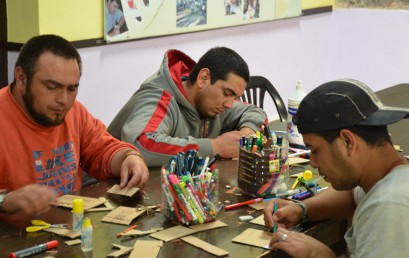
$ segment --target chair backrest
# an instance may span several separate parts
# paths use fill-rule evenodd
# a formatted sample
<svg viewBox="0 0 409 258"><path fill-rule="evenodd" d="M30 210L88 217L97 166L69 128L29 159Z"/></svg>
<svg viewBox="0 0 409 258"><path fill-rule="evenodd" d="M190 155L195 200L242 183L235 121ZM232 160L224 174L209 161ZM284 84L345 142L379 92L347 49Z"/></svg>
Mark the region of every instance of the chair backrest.
<svg viewBox="0 0 409 258"><path fill-rule="evenodd" d="M287 110L285 105L281 97L275 88L270 82L269 80L264 77L260 76L250 76L250 79L248 83L245 91L243 95L239 98L241 101L253 104L263 109L264 107L264 100L265 92L267 91L273 100L277 109L281 122L285 122L287 119Z"/></svg>

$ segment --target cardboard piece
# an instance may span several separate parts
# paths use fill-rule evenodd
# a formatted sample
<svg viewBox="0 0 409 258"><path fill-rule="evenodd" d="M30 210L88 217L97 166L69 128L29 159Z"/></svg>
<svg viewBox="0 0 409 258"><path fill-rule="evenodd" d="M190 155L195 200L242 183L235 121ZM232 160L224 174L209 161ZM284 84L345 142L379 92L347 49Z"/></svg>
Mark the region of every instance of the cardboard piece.
<svg viewBox="0 0 409 258"><path fill-rule="evenodd" d="M149 236L163 241L166 242L182 237L198 232L192 229L179 225L162 231L160 231L152 234Z"/></svg>
<svg viewBox="0 0 409 258"><path fill-rule="evenodd" d="M269 231L255 229L251 228L249 228L237 236L232 240L233 242L245 244L249 245L263 248L268 249L268 245L272 237L273 233L267 232Z"/></svg>
<svg viewBox="0 0 409 258"><path fill-rule="evenodd" d="M72 239L77 238L81 236L81 233L82 232L73 230L61 228L47 228L42 230L44 230L44 231L56 234L60 236L62 236L67 237Z"/></svg>
<svg viewBox="0 0 409 258"><path fill-rule="evenodd" d="M107 255L107 257L119 257L126 254L130 253L133 249L135 247L130 247L118 245L116 244L112 244L114 248L115 247L120 249L115 251Z"/></svg>
<svg viewBox="0 0 409 258"><path fill-rule="evenodd" d="M117 184L114 185L106 192L112 194L121 195L129 197L133 197L140 189L136 187L132 187L132 188L125 187L121 189L119 185Z"/></svg>
<svg viewBox="0 0 409 258"><path fill-rule="evenodd" d="M71 246L81 244L81 239L75 239L73 240L69 240L64 242L67 246Z"/></svg>
<svg viewBox="0 0 409 258"><path fill-rule="evenodd" d="M73 200L76 199L83 199L84 203L84 211L98 206L101 205L107 201L104 197L104 200L96 198L80 196L67 194L68 195L64 195L57 198L57 203L59 207L69 208L72 209L73 207Z"/></svg>
<svg viewBox="0 0 409 258"><path fill-rule="evenodd" d="M223 222L219 220L218 220L211 222L208 223L193 225L189 227L195 231L195 232L199 232L214 229L224 227L225 227L228 225Z"/></svg>
<svg viewBox="0 0 409 258"><path fill-rule="evenodd" d="M141 236L151 234L160 231L164 230L163 229L162 227L158 228L153 228L149 230L144 231L133 229L129 231L122 234L120 235L123 236Z"/></svg>
<svg viewBox="0 0 409 258"><path fill-rule="evenodd" d="M261 215L250 221L250 223L259 225L264 226L265 226L264 218L264 214Z"/></svg>
<svg viewBox="0 0 409 258"><path fill-rule="evenodd" d="M163 242L162 241L154 240L138 240L135 242L134 249L132 252L129 257L132 258L137 258L141 257L146 258L156 258L163 244Z"/></svg>
<svg viewBox="0 0 409 258"><path fill-rule="evenodd" d="M137 217L147 211L145 210L137 211L136 208L120 206L110 212L100 220L104 222L117 224L128 225Z"/></svg>
<svg viewBox="0 0 409 258"><path fill-rule="evenodd" d="M219 257L228 255L229 253L226 251L220 248L210 244L200 239L193 236L187 236L180 239L196 247L214 255Z"/></svg>
<svg viewBox="0 0 409 258"><path fill-rule="evenodd" d="M110 211L114 209L115 207L104 197L99 197L100 200L104 200L105 201L104 204L105 207L101 208L94 208L86 210L86 212L95 212L106 211Z"/></svg>
<svg viewBox="0 0 409 258"><path fill-rule="evenodd" d="M268 201L263 201L263 202L251 204L249 205L248 206L256 210L263 210L267 205Z"/></svg>

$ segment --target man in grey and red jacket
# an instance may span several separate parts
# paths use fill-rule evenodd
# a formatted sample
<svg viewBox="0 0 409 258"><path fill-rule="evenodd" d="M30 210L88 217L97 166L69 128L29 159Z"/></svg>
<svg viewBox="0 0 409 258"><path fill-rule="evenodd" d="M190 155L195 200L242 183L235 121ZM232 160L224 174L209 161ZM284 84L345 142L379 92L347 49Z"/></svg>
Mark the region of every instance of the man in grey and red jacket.
<svg viewBox="0 0 409 258"><path fill-rule="evenodd" d="M235 51L224 47L215 47L206 52L197 63L184 53L178 50L170 50L166 52L160 70L147 79L143 83L117 115L107 129L114 137L133 144L143 153L148 167L159 166L166 164L170 157L180 152L186 152L191 149L197 150L202 157L211 156L218 154L223 158L238 157L239 140L243 135L247 136L259 131L262 125L267 125L267 118L265 112L256 106L238 101L237 98L243 94L250 76L247 64Z"/></svg>

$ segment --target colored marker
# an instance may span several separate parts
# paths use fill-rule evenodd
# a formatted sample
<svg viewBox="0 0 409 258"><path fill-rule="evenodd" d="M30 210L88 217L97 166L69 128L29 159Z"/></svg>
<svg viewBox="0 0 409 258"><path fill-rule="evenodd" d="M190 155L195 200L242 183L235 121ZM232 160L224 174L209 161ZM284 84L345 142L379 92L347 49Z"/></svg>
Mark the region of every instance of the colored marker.
<svg viewBox="0 0 409 258"><path fill-rule="evenodd" d="M9 256L11 258L16 258L25 257L39 253L55 248L58 246L58 242L57 240L53 240L36 246L25 249L15 252L10 253Z"/></svg>
<svg viewBox="0 0 409 258"><path fill-rule="evenodd" d="M132 226L128 228L123 231L116 234L117 239L118 238L122 236L122 234L123 234L130 231L131 230L136 228L138 226L136 225L132 225Z"/></svg>
<svg viewBox="0 0 409 258"><path fill-rule="evenodd" d="M256 203L263 202L263 198L258 198L250 200L243 202L234 204L225 206L224 208L225 210L229 210L243 206Z"/></svg>
<svg viewBox="0 0 409 258"><path fill-rule="evenodd" d="M273 233L276 233L277 229L277 222L275 221L274 220ZM278 208L278 204L276 201L274 204L274 212L275 214Z"/></svg>

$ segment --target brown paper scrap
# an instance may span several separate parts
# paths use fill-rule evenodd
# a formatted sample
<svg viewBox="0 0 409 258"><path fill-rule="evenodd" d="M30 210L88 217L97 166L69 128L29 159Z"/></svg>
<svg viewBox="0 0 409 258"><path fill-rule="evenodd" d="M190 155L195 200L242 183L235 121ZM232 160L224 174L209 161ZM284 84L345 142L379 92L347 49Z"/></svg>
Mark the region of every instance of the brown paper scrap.
<svg viewBox="0 0 409 258"><path fill-rule="evenodd" d="M210 244L200 239L193 236L187 236L180 239L196 247L214 255L219 257L228 255L229 253L226 251L220 248Z"/></svg>
<svg viewBox="0 0 409 258"><path fill-rule="evenodd" d="M133 249L135 247L130 247L118 245L116 244L112 244L114 248L115 247L120 249L115 251L114 251L107 255L107 257L119 257L126 254L130 253Z"/></svg>
<svg viewBox="0 0 409 258"><path fill-rule="evenodd" d="M267 201L263 201L263 202L251 204L249 205L248 206L256 210L262 210L266 207L268 202Z"/></svg>
<svg viewBox="0 0 409 258"><path fill-rule="evenodd" d="M73 240L69 240L64 242L67 246L71 246L81 244L81 239L75 239Z"/></svg>
<svg viewBox="0 0 409 258"><path fill-rule="evenodd" d="M128 225L137 217L144 213L147 210L137 211L136 208L129 207L120 206L110 212L101 219L101 221L109 223L113 223L117 224Z"/></svg>
<svg viewBox="0 0 409 258"><path fill-rule="evenodd" d="M73 230L61 228L47 228L42 230L44 230L44 231L56 234L60 236L62 236L67 237L72 239L77 238L81 236L81 233L82 232Z"/></svg>
<svg viewBox="0 0 409 258"><path fill-rule="evenodd" d="M163 244L163 242L162 241L154 240L138 240L135 242L134 249L132 252L129 257L132 258L137 258L141 257L146 258L156 258Z"/></svg>
<svg viewBox="0 0 409 258"><path fill-rule="evenodd" d="M96 198L80 196L75 195L71 195L67 194L59 197L57 199L58 206L68 208L73 208L73 204L72 204L74 199L83 199L84 201L84 209L85 211L91 208L97 207L97 206L101 205L107 201L106 199L104 200Z"/></svg>
<svg viewBox="0 0 409 258"><path fill-rule="evenodd" d="M196 233L196 231L192 229L179 225L162 231L151 234L150 237L152 237L166 242L182 237L195 233Z"/></svg>
<svg viewBox="0 0 409 258"><path fill-rule="evenodd" d="M219 220L218 220L211 222L202 224L194 225L190 226L190 228L194 230L196 232L204 231L218 228L225 227L228 225Z"/></svg>
<svg viewBox="0 0 409 258"><path fill-rule="evenodd" d="M250 221L250 223L259 225L264 226L265 226L264 218L264 214L261 215Z"/></svg>
<svg viewBox="0 0 409 258"><path fill-rule="evenodd" d="M164 230L163 229L162 227L158 228L153 228L149 230L144 231L133 229L129 231L122 234L120 235L123 236L141 236L151 234L160 231Z"/></svg>
<svg viewBox="0 0 409 258"><path fill-rule="evenodd" d="M100 200L104 200L105 201L104 204L105 207L101 208L94 208L86 210L86 212L95 212L106 211L110 211L114 209L115 207L104 197L99 197Z"/></svg>
<svg viewBox="0 0 409 258"><path fill-rule="evenodd" d="M140 189L136 187L132 187L132 188L125 187L121 189L119 185L118 184L114 184L107 192L107 193L121 195L131 197L133 197Z"/></svg>
<svg viewBox="0 0 409 258"><path fill-rule="evenodd" d="M249 228L237 236L232 240L233 242L245 244L254 246L268 249L268 245L272 237L273 233L267 232L269 231L255 229L251 228Z"/></svg>

